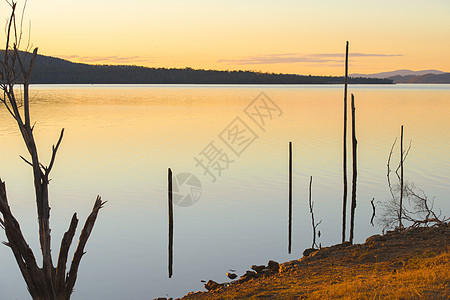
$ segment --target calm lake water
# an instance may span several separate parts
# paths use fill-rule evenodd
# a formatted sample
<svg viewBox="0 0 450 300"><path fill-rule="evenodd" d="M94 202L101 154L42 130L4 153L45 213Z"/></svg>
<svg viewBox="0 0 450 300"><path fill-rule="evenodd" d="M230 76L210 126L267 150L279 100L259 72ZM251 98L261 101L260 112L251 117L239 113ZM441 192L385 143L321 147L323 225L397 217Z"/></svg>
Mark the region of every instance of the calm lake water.
<svg viewBox="0 0 450 300"><path fill-rule="evenodd" d="M73 299L151 299L155 297L178 297L190 291L203 290L202 280L226 281L226 272L233 268L240 275L253 264L265 264L270 259L285 261L299 258L304 249L311 247L312 235L307 201L309 177L313 176L313 195L315 218L323 221L319 226L322 236L317 240L324 246L339 243L341 238L343 86L288 86L118 85L32 85L32 117L36 122L35 133L43 163L48 161L52 144L56 142L61 128L65 128L65 134L51 177L50 189L53 256L57 257L60 241L75 210L83 223L97 195L108 201L101 211L81 264ZM386 181L386 162L392 143L400 134L400 125L404 125L406 143L413 142L405 167L405 177L423 190L446 215L450 214L449 188L450 168L450 85L394 85L390 86L350 86L348 91L356 96L358 152L358 181L355 240L359 243L369 236L381 232L381 226L372 227L369 222L371 214L370 200L384 201L390 197ZM38 256L37 220L34 201L31 170L20 158L26 151L15 124L5 109L0 107L0 177L6 182L10 204L30 245ZM201 197L189 207L174 206L174 276L169 280L167 267L168 253L167 170L170 166L175 175L186 173L194 175L201 183ZM31 299L9 248L2 246L0 250L0 299ZM292 255L287 253L288 225L288 141L293 141L294 159ZM188 184L180 185L179 195L189 194ZM210 169L201 168L212 158ZM398 163L398 147L392 161ZM200 190L194 189L194 197L198 197ZM261 115L254 114L256 104Z"/></svg>

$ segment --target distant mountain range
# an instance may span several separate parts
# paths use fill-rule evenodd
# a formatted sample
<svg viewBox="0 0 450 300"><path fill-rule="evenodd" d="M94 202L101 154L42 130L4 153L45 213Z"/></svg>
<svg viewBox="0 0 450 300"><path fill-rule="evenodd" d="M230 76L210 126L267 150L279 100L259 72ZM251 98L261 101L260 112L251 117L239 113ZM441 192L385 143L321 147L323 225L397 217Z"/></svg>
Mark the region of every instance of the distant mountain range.
<svg viewBox="0 0 450 300"><path fill-rule="evenodd" d="M34 84L340 84L344 83L344 77L326 76L307 76L292 74L283 74L267 73L247 71L225 71L209 70L186 68L182 69L172 68L150 68L137 66L123 65L93 65L78 63L74 63L63 59L42 55L38 55L31 75L30 82ZM348 83L357 84L391 84L394 82L389 79L369 78L351 78ZM29 53L21 53L24 60L29 60L31 56ZM0 51L0 55L3 56L4 51Z"/></svg>
<svg viewBox="0 0 450 300"><path fill-rule="evenodd" d="M370 74L350 74L349 76L353 77L374 78L384 78L393 80L394 83L450 83L450 74L442 71L436 70L427 70L415 71L404 69L395 71Z"/></svg>
<svg viewBox="0 0 450 300"><path fill-rule="evenodd" d="M370 74L351 74L348 76L355 77L376 78L386 78L396 76L411 76L409 75L418 76L429 74L442 74L446 72L444 72L436 70L430 70L414 71L406 69L403 69L399 70L387 72L385 72Z"/></svg>

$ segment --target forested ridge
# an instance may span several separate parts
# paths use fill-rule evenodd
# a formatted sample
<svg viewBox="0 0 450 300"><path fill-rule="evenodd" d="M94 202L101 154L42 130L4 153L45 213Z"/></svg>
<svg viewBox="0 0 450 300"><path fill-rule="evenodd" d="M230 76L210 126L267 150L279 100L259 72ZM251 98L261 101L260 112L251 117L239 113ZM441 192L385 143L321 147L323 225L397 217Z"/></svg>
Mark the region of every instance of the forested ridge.
<svg viewBox="0 0 450 300"><path fill-rule="evenodd" d="M344 84L344 77L324 76L308 76L292 74L284 74L266 73L250 71L224 71L186 68L181 69L173 68L155 68L127 65L92 65L79 63L75 63L62 59L38 54L30 81L33 84ZM392 84L393 80L385 79L361 78L350 78L348 83L359 84ZM23 56L32 57L26 53L22 53Z"/></svg>

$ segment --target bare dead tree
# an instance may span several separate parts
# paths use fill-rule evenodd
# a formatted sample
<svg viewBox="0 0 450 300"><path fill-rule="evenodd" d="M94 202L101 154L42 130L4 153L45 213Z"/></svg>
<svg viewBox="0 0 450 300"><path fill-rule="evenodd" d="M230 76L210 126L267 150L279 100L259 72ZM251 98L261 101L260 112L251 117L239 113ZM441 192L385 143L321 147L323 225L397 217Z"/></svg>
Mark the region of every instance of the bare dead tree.
<svg viewBox="0 0 450 300"><path fill-rule="evenodd" d="M318 247L316 243L316 232L318 225L320 225L322 221L322 220L316 223L314 218L314 214L313 209L314 203L312 200L312 182L313 178L314 177L310 176L309 191L309 205L311 216L312 222L313 236L312 245L311 249L315 249ZM320 230L319 232L319 238L320 236Z"/></svg>
<svg viewBox="0 0 450 300"><path fill-rule="evenodd" d="M387 162L387 180L391 198L384 202L380 202L381 214L377 221L379 225L383 226L383 230L396 228L401 229L405 228L406 223L408 227L427 226L439 225L448 222L450 218L443 216L440 210L436 211L434 208L434 199L429 199L422 190L414 186L415 185L404 180L398 172L401 168L401 164L405 163L411 148L411 141L406 151L400 151L401 155L400 161L394 172L391 168L391 163L393 151L397 139L395 139L390 151ZM395 173L398 183L394 185L391 179L390 173Z"/></svg>
<svg viewBox="0 0 450 300"><path fill-rule="evenodd" d="M402 211L402 228L398 227L399 204L400 184L392 185L392 190L395 196L383 202L380 202L381 214L377 221L378 224L383 227L383 230L396 228L401 229L411 227L428 226L441 225L449 221L450 218L443 215L441 210L436 210L434 207L434 199L429 199L421 189L414 186L414 184L406 181L403 188L404 190L404 195Z"/></svg>
<svg viewBox="0 0 450 300"><path fill-rule="evenodd" d="M52 148L51 157L48 165L44 165L39 158L37 146L33 134L34 125L31 125L29 88L30 82L30 77L37 55L38 49L36 48L30 53L18 51L22 32L16 21L17 2L10 2L11 13L6 28L6 43L2 58L0 58L0 88L3 92L0 99L4 106L17 124L28 152L30 158L20 157L32 168L39 227L39 240L42 257L42 267L38 266L34 254L22 234L20 227L9 206L7 196L5 183L0 180L0 211L2 215L0 223L6 234L7 240L4 244L10 247L33 299L69 299L74 287L81 258L85 254L84 249L93 228L99 211L105 203L98 195L92 211L86 220L80 236L78 245L73 256L69 270L66 273L66 267L69 249L75 234L78 221L76 213L74 213L67 231L62 238L56 267L53 263L51 253L50 208L48 194L49 176L52 170L64 133L64 129L62 129L56 144ZM18 97L15 87L16 83L22 85L23 94Z"/></svg>

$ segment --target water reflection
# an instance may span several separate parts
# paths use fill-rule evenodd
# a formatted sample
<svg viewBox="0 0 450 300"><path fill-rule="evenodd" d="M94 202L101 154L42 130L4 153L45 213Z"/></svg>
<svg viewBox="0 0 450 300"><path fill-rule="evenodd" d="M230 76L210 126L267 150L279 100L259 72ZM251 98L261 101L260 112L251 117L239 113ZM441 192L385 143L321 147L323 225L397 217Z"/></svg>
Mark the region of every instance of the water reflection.
<svg viewBox="0 0 450 300"><path fill-rule="evenodd" d="M67 220L76 210L81 218L88 216L91 199L100 193L108 203L99 219L87 248L86 263L82 266L73 299L139 299L163 296L178 297L190 291L204 289L200 279L212 279L218 282L227 281L226 272L230 267L242 275L249 266L265 264L268 260L285 261L298 258L303 250L310 247L310 220L307 195L309 175L314 174L315 213L322 218L320 243L324 246L339 243L342 205L342 86L336 86L95 86L33 86L32 118L39 121L35 127L36 140L42 149L50 148L61 127L66 128L66 138L62 144L50 187L54 241L59 241L67 227ZM401 124L408 127L406 140L414 140L404 175L432 197L436 197L435 206L449 212L450 145L450 85L434 89L403 86L349 86L359 100L357 125L359 133L359 200L355 220L355 242L363 242L366 237L382 230L369 224L372 213L370 199L382 200L390 197L386 181L386 161L389 150ZM194 156L229 124L262 90L283 109L283 115L273 121L259 137L216 183L206 180L201 169L195 167ZM5 110L0 110L0 175L7 183L12 210L16 213L26 237L35 237L37 231L33 189L30 171L17 155L27 153L15 126ZM177 225L172 228L177 241L172 253L176 260L176 274L169 279L168 272L168 168L194 174L202 181L202 197L190 207L177 207ZM1 297L7 299L25 299L29 297L10 250L0 246L0 283ZM291 255L286 250L286 201L289 197L286 147L289 141L294 145L292 159L292 212ZM38 239L29 238L30 246L38 252Z"/></svg>
<svg viewBox="0 0 450 300"><path fill-rule="evenodd" d="M169 227L168 233L169 237L168 254L168 266L169 278L171 278L173 274L173 203L172 182L172 172L170 168L168 170L168 213L169 223L168 221Z"/></svg>
<svg viewBox="0 0 450 300"><path fill-rule="evenodd" d="M288 204L289 210L288 208L289 213L288 214L288 254L291 254L292 242L292 142L289 142L289 197Z"/></svg>

